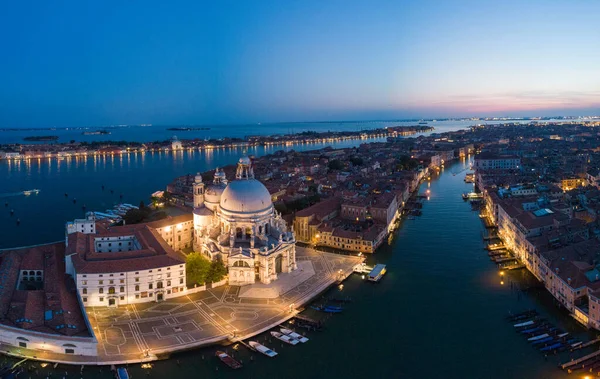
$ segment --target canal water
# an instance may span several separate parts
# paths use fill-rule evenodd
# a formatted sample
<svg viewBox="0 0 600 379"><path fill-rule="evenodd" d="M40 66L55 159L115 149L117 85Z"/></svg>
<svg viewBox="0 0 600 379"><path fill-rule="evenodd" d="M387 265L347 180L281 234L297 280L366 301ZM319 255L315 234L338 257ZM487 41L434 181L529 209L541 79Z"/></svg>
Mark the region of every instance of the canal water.
<svg viewBox="0 0 600 379"><path fill-rule="evenodd" d="M516 312L534 307L559 326L584 338L590 338L565 312L556 309L549 294L539 290L519 291L535 283L525 271L513 272L502 278L484 250L481 235L483 227L479 217L461 197L461 193L471 189L472 185L463 183L464 173L453 175L467 166L468 162L462 161L453 164L421 186L421 194L429 188L430 198L424 202L423 215L413 220L404 220L389 246L385 246L368 260L368 264L383 263L388 264L388 273L377 285L365 281L355 274L343 283L343 288L332 288L325 296L351 297L353 301L345 306L345 312L326 318L324 331L308 332L309 342L298 346L284 346L263 334L257 338L280 353L274 360L251 352L241 345L235 351L231 345L226 349L245 364L240 371L229 370L214 357L216 347L201 349L174 355L171 360L156 362L151 370L142 369L139 365L130 365L129 370L133 377L176 378L339 378L420 378L424 377L463 378L561 378L567 375L556 368L558 362L569 360L569 353L547 357L531 347L504 318L509 311ZM19 242L30 241L42 228L54 228L55 216L47 214L64 200L57 193L48 205L39 207L37 225L22 226ZM164 178L180 174L182 162L170 160L157 168L153 167L141 187L164 187ZM92 178L102 171L100 163L96 171L83 171L82 185L87 186L89 181L93 181L91 197L100 195L101 181ZM82 372L85 378L110 378L107 368L88 367ZM72 368L60 365L51 377L62 377L67 369L68 377L80 377L78 367ZM46 377L49 367L22 377ZM115 177L114 187L127 178L127 169ZM73 194L84 199L85 195L77 191L78 182L72 178ZM314 317L323 317L309 308L307 315ZM208 165L213 166L218 159L214 157ZM155 176L163 177L160 186ZM124 162L110 164L125 167ZM161 169L174 172L166 175ZM63 206L70 206L66 200Z"/></svg>

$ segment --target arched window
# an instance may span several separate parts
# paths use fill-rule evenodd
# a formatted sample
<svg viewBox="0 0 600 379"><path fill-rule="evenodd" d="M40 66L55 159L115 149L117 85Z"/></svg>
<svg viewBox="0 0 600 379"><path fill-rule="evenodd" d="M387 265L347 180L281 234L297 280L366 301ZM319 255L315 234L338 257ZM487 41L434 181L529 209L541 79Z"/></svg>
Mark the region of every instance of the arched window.
<svg viewBox="0 0 600 379"><path fill-rule="evenodd" d="M31 276L35 275L35 272L34 271L29 271L29 275L33 275Z"/></svg>
<svg viewBox="0 0 600 379"><path fill-rule="evenodd" d="M164 282L160 281L158 282L157 283L157 288L159 289L163 288L163 283Z"/></svg>
<svg viewBox="0 0 600 379"><path fill-rule="evenodd" d="M108 292L110 294L114 294L115 292L115 287L109 287Z"/></svg>
<svg viewBox="0 0 600 379"><path fill-rule="evenodd" d="M260 235L261 234L262 234L263 229L262 225L259 225L258 231Z"/></svg>
<svg viewBox="0 0 600 379"><path fill-rule="evenodd" d="M139 285L135 285L135 291L139 291Z"/></svg>
<svg viewBox="0 0 600 379"><path fill-rule="evenodd" d="M239 260L235 262L234 261L233 267L250 267L248 263L245 261Z"/></svg>
<svg viewBox="0 0 600 379"><path fill-rule="evenodd" d="M104 293L104 289L102 288L103 287L99 288L99 293L102 294Z"/></svg>
<svg viewBox="0 0 600 379"><path fill-rule="evenodd" d="M37 271L36 275L37 274L39 276L43 275L42 274L42 272L41 271Z"/></svg>
<svg viewBox="0 0 600 379"><path fill-rule="evenodd" d="M251 237L252 231L250 227L247 227L245 230L245 237L248 241Z"/></svg>
<svg viewBox="0 0 600 379"><path fill-rule="evenodd" d="M236 238L241 239L242 237L242 228L238 227L236 229Z"/></svg>

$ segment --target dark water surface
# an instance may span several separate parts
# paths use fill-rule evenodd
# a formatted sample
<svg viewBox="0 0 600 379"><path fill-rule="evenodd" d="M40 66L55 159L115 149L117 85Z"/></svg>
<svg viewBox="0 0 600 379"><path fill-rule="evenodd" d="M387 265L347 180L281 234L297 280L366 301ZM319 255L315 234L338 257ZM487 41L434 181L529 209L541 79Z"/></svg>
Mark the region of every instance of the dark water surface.
<svg viewBox="0 0 600 379"><path fill-rule="evenodd" d="M129 371L133 377L178 378L510 378L561 378L567 375L556 368L558 362L569 360L569 352L546 358L523 340L505 318L505 314L534 307L562 328L586 338L586 332L564 313L555 307L549 295L543 291L520 292L512 287L532 283L530 276L524 271L510 273L501 285L498 271L488 258L481 239L482 222L459 195L473 187L463 181L464 174L452 175L467 165L464 161L449 166L440 176L422 184L421 193L430 188L431 198L424 204L422 216L414 220L404 220L390 247L386 246L369 258L368 263L387 263L389 272L379 284L371 284L354 275L345 282L342 290L333 287L327 295L351 296L353 300L343 313L327 318L324 331L307 333L310 342L296 346L283 346L276 340L265 343L280 353L274 360L251 352L242 346L233 354L245 364L240 371L229 370L214 357L215 347L176 354L171 360L156 362L150 371L131 364ZM58 166L56 162L49 165L33 166L27 180L39 182L32 187L48 187L36 198L30 197L14 207L28 215L19 228L9 226L10 233L2 235L5 245L41 242L63 235L62 224L56 220L64 220L79 207L79 200L91 204L95 198L108 204L119 199L100 191L101 183L127 193L134 192L126 201L133 202L148 193L148 188L160 189L167 179L205 163L207 168L229 159L215 155L202 164L195 158L172 159L134 158L82 165ZM76 207L60 193L50 190L56 180L67 181L78 201ZM84 378L107 378L111 375L104 369L90 367L84 370ZM145 176L131 174L132 167L143 167ZM60 365L52 377L62 377L66 366ZM80 377L78 368L67 368L71 377ZM32 207L24 201L36 201L35 211L27 210ZM31 377L45 377L47 369ZM307 315L321 317L311 309ZM5 209L1 223L6 226ZM579 371L573 378L584 377ZM268 337L264 334L258 337L261 341ZM1 167L6 174L6 163Z"/></svg>

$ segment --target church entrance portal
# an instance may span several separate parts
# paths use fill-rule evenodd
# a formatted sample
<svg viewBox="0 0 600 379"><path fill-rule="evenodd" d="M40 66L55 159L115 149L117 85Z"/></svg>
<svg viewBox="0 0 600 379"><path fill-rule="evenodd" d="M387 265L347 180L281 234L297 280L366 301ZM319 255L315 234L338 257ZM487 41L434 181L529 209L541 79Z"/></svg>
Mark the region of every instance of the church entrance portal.
<svg viewBox="0 0 600 379"><path fill-rule="evenodd" d="M163 295L162 293L158 293L156 297L156 300L159 301L163 301Z"/></svg>
<svg viewBox="0 0 600 379"><path fill-rule="evenodd" d="M276 273L281 273L282 271L282 263L283 259L282 255L279 255L275 260L275 267Z"/></svg>

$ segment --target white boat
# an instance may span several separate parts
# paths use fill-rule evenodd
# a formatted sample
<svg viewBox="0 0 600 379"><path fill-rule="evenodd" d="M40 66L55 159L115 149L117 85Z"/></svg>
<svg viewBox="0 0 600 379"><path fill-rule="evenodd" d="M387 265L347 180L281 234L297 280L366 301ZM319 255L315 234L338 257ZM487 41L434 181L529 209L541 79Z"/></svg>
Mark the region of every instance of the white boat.
<svg viewBox="0 0 600 379"><path fill-rule="evenodd" d="M257 351L269 357L273 357L277 355L278 354L267 347L255 341L249 341L249 345Z"/></svg>
<svg viewBox="0 0 600 379"><path fill-rule="evenodd" d="M295 345L298 344L299 341L295 339L290 336L274 331L271 331L271 335L276 338L291 345Z"/></svg>
<svg viewBox="0 0 600 379"><path fill-rule="evenodd" d="M528 337L528 341L534 341L539 340L544 338L549 337L549 334L545 333L543 334L529 338Z"/></svg>
<svg viewBox="0 0 600 379"><path fill-rule="evenodd" d="M581 341L577 342L576 342L572 344L571 343L571 348L575 348L583 344L582 343Z"/></svg>
<svg viewBox="0 0 600 379"><path fill-rule="evenodd" d="M568 335L570 333L566 332L561 334L560 334L556 337L558 338L562 338Z"/></svg>
<svg viewBox="0 0 600 379"><path fill-rule="evenodd" d="M532 325L534 324L534 321L526 321L528 322L524 322L516 324L513 326L516 328Z"/></svg>
<svg viewBox="0 0 600 379"><path fill-rule="evenodd" d="M284 334L289 336L297 340L302 343L305 343L309 341L309 339L289 329L283 328L281 328L280 331Z"/></svg>

